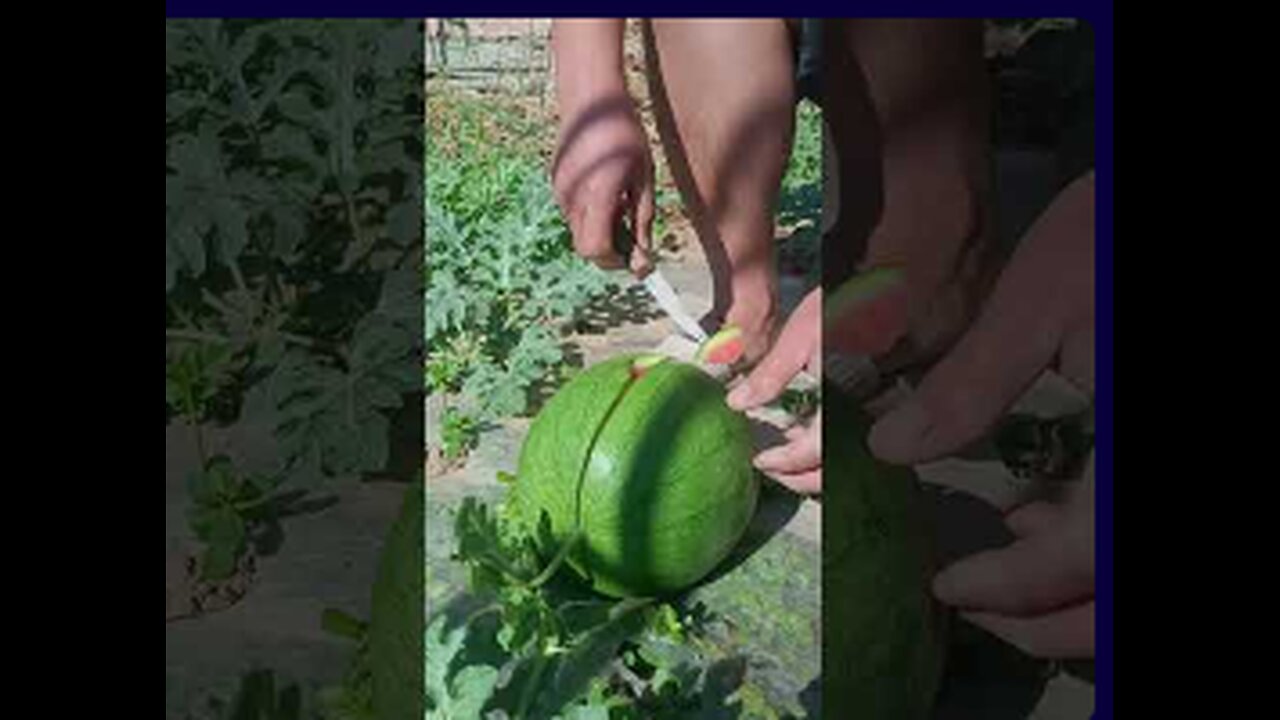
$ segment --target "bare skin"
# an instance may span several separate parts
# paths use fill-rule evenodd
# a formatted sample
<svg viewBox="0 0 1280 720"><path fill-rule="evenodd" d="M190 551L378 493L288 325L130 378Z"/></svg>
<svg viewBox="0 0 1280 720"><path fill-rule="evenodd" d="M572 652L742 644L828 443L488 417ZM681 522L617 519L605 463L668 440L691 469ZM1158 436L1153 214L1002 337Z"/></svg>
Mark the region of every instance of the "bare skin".
<svg viewBox="0 0 1280 720"><path fill-rule="evenodd" d="M773 215L793 131L794 92L790 43L783 20L656 20L646 24L648 72L660 135L684 204L710 264L713 282L713 308L703 322L710 330L731 323L744 331L747 362L762 355L771 343L777 321L777 272L773 258ZM639 276L650 267L653 208L653 162L627 91L621 66L622 20L557 21L554 31L561 133L553 180L579 254L608 269L628 266ZM624 260L612 248L612 224L620 217L628 217L636 231L638 252Z"/></svg>
<svg viewBox="0 0 1280 720"><path fill-rule="evenodd" d="M1094 178L1091 172L1063 190L1023 239L976 320L954 347L926 376L916 393L875 423L868 440L871 451L884 461L901 464L924 463L953 453L985 434L1044 369L1052 367L1089 394L1094 389ZM1077 492L1062 505L1039 502L1017 508L1005 520L1018 539L1010 546L967 557L944 569L934 580L934 594L974 622L1033 655L1058 659L1094 656L1094 545L1093 462ZM788 321L777 344L727 400L732 408L744 409L770 402L806 364L814 364L814 348L822 344L821 323L806 309L821 303L817 290ZM786 443L756 457L757 467L800 492L821 492L821 425L817 423L789 435Z"/></svg>
<svg viewBox="0 0 1280 720"><path fill-rule="evenodd" d="M774 213L793 134L795 93L790 40L785 23L779 19L746 20L654 20L646 24L648 75L659 131L674 179L710 265L714 289L713 308L705 323L713 328L728 323L744 330L746 362L757 360L772 342L777 315L777 271L773 255Z"/></svg>
<svg viewBox="0 0 1280 720"><path fill-rule="evenodd" d="M908 276L889 364L935 363L913 398L878 421L868 441L874 454L889 462L912 464L943 457L984 434L1043 368L1052 366L1090 392L1093 386L1093 173L1065 189L1026 236L1002 273L989 233L986 169L988 100L982 65L981 25L978 21L831 20L827 44L832 78L825 107L840 168L840 217L824 248L824 272L841 279L858 270L894 263ZM791 61L783 21L657 21L650 28L650 65L664 146L716 278L716 309L708 322L733 321L748 331L748 351L763 358L727 398L731 407L742 410L771 402L802 368L816 369L821 348L839 345L841 337L822 338L821 289L804 301L774 341L776 275L771 260L772 213L791 135ZM622 79L621 21L557 22L555 39L562 125L554 182L580 254L605 266L647 271L653 206L652 160ZM1036 656L1079 657L1093 655L1093 495L1083 491L1065 505L1029 505L1012 513L1006 520L1019 539L1008 547L965 558L938 574L933 592L977 623ZM821 424L818 420L755 457L757 468L803 493L821 489ZM641 250L625 260L611 250L611 222L624 214L633 220Z"/></svg>
<svg viewBox="0 0 1280 720"><path fill-rule="evenodd" d="M966 325L996 263L989 237L983 232L986 199L987 105L981 22L936 20L828 20L825 42L829 65L825 107L838 166L839 216L824 246L824 285L833 286L864 268L898 265L905 270L905 290L895 294L893 302L906 305L894 314L898 325L875 347L852 346L860 338L885 335L884 327L865 333L854 327L823 340L831 350L880 356L883 364L919 361L944 349ZM821 294L816 292L791 318L783 336L757 368L730 394L731 407L752 408L776 397L795 373L813 362L809 339L819 335ZM779 480L804 493L820 488L820 429L816 421L808 431L794 429L785 445L763 452L756 463ZM784 342L787 337L804 337L797 345ZM896 345L896 358L882 357ZM849 319L855 324L865 319L855 315Z"/></svg>
<svg viewBox="0 0 1280 720"><path fill-rule="evenodd" d="M553 184L558 202L572 232L576 252L606 269L630 266L638 275L648 270L654 209L653 168L648 142L626 89L622 63L623 20L557 20L553 30L553 47L556 59L556 84L560 123L557 152L552 170ZM625 217L631 221L636 234L637 250L631 258L619 258L614 247L614 235L618 222Z"/></svg>
<svg viewBox="0 0 1280 720"><path fill-rule="evenodd" d="M892 356L879 358L884 370L937 358L966 326L989 287L999 263L987 225L988 205L989 105L980 20L865 19L828 22L827 50L832 64L826 90L833 143L839 160L840 219L824 248L824 274L829 282L850 276L854 270L887 265L900 265L906 272L904 325L897 329L898 346Z"/></svg>

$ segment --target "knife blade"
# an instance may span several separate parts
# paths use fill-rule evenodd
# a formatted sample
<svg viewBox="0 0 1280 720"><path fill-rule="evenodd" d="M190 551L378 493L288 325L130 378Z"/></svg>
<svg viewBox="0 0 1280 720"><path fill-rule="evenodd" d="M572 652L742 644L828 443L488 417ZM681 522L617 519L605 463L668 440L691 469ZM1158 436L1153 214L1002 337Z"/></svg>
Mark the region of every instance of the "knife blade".
<svg viewBox="0 0 1280 720"><path fill-rule="evenodd" d="M677 294L656 266L643 280L644 285L660 308L671 318L683 333L700 343L705 342L709 336L701 326L685 309Z"/></svg>
<svg viewBox="0 0 1280 720"><path fill-rule="evenodd" d="M661 310L670 317L683 334L699 343L705 342L710 336L687 311L674 289L655 265L642 280L642 284ZM614 244L617 252L623 257L624 261L629 261L636 245L634 237L624 222L619 222Z"/></svg>

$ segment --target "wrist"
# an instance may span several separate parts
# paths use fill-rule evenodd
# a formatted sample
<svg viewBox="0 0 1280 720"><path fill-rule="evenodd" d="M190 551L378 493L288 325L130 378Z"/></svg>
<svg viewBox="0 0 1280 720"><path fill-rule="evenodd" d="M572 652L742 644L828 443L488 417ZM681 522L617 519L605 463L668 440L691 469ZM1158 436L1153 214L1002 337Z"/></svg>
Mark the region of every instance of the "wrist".
<svg viewBox="0 0 1280 720"><path fill-rule="evenodd" d="M623 61L622 39L625 20L620 19L600 20L559 20L554 22L552 42L557 102L562 118L571 116L603 98L627 94Z"/></svg>

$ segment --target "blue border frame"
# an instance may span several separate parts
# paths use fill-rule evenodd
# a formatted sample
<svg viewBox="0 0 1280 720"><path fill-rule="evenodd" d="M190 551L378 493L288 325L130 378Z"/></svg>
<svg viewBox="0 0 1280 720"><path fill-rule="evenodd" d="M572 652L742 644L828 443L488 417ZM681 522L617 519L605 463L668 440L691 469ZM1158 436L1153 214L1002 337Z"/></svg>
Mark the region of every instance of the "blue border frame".
<svg viewBox="0 0 1280 720"><path fill-rule="evenodd" d="M1114 712L1114 335L1114 10L1108 4L1103 11L1079 15L1093 26L1095 42L1095 124L1096 220L1097 233L1096 254L1096 429L1095 471L1096 489L1096 623L1097 643L1095 664L1096 718L1113 718Z"/></svg>
<svg viewBox="0 0 1280 720"><path fill-rule="evenodd" d="M934 1L892 2L874 0L852 7L821 3L788 4L788 16L845 16L850 9L865 17L1075 17L1091 23L1095 37L1097 237L1096 276L1096 335L1097 371L1096 404L1097 560L1096 564L1097 642L1095 665L1095 718L1108 719L1114 717L1114 483L1114 204L1114 4L1110 2L1021 2L977 0L964 3ZM448 4L376 0L359 3L330 0L277 0L273 2L166 0L166 17L411 17L447 14ZM553 3L533 8L513 3L470 2L455 7L468 17L594 16L599 9L585 4ZM703 6L697 16L763 16L761 5ZM691 8L686 4L655 2L645 6L645 16L689 16Z"/></svg>

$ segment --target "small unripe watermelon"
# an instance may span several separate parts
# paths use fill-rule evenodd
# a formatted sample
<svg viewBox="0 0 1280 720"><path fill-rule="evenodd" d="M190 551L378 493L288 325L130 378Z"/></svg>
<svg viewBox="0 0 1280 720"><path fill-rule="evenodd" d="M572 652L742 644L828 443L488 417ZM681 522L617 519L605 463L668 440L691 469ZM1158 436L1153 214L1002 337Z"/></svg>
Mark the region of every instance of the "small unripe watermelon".
<svg viewBox="0 0 1280 720"><path fill-rule="evenodd" d="M530 522L538 522L545 513L557 543L578 537L567 562L599 592L616 597L653 596L679 591L704 578L729 554L744 532L757 507L758 481L751 463L752 439L746 417L727 408L722 386L695 366L673 360L655 362L652 356L623 355L596 365L576 376L545 404L533 423L523 445L513 496L513 508Z"/></svg>

